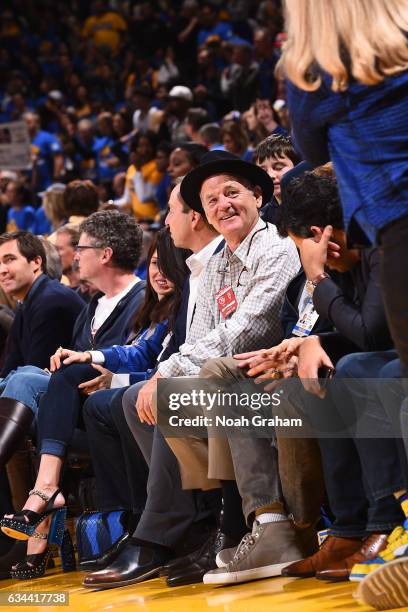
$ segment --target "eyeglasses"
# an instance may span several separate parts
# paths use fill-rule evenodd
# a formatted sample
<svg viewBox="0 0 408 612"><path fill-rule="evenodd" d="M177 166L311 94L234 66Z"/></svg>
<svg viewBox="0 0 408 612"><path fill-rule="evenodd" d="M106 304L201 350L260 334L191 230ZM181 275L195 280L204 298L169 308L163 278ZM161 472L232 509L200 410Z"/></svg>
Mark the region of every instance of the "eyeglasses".
<svg viewBox="0 0 408 612"><path fill-rule="evenodd" d="M74 249L76 253L80 253L82 251L86 249L98 249L103 248L103 247L95 245L76 245L76 247Z"/></svg>

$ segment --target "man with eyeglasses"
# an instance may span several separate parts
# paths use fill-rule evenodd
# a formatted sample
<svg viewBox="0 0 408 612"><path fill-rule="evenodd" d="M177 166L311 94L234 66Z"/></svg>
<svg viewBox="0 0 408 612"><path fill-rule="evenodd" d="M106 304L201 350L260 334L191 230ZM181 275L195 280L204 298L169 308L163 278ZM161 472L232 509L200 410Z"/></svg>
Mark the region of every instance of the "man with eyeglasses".
<svg viewBox="0 0 408 612"><path fill-rule="evenodd" d="M130 335L133 316L142 303L146 284L134 275L142 249L142 230L133 218L128 215L114 211L101 211L93 214L80 224L80 238L76 249L80 278L96 286L99 290L89 304L80 309L72 332L64 336L59 336L52 326L52 321L45 322L41 333L45 337L57 339L50 347L46 359L23 367L18 367L7 382L7 398L25 409L24 414L30 416L17 425L9 419L0 421L0 446L4 455L3 464L11 457L21 440L29 431L32 418L37 413L40 400L47 391L51 379L48 371L41 369L47 365L52 352L58 344L66 342L73 332L68 346L81 351L125 343ZM95 379L95 386L98 386L98 372L90 365L76 365L61 369L53 376L53 390L58 393L58 406L63 396L64 405L69 403L82 404L82 398L78 384ZM65 354L61 346L52 357L54 363ZM2 429L7 433L7 441L2 441ZM72 290L65 289L80 301ZM64 320L60 318L60 326L64 326Z"/></svg>

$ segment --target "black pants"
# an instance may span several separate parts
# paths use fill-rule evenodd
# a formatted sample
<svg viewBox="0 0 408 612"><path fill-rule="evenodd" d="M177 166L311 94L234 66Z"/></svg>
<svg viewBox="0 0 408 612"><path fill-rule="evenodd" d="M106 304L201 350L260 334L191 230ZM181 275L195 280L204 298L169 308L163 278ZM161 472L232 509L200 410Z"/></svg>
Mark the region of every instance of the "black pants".
<svg viewBox="0 0 408 612"><path fill-rule="evenodd" d="M221 506L220 491L216 490L203 492L199 491L183 490L182 487L178 461L162 435L158 427L149 426L140 422L135 409L135 403L142 383L138 383L129 388L123 396L123 409L126 420L134 438L149 464L149 474L147 488L147 500L146 505L134 534L138 538L168 547L177 550L182 548L184 540L195 524L202 520L218 514Z"/></svg>
<svg viewBox="0 0 408 612"><path fill-rule="evenodd" d="M137 428L137 441L134 436L134 428L130 429L124 415L122 404L123 390L116 391L98 392L88 399L84 407L83 416L89 438L93 462L97 479L97 489L101 504L101 509L128 508L136 512L143 511L134 536L142 540L177 549L180 542L194 523L214 515L220 506L220 499L213 500L214 492L182 491L177 461L158 429L140 422L137 416L134 406L138 390L143 382L127 389L126 396L134 414L134 423ZM147 502L141 506L146 494L146 472L141 471L141 459L144 466L149 465L147 483ZM141 486L143 481L144 487L142 497Z"/></svg>
<svg viewBox="0 0 408 612"><path fill-rule="evenodd" d="M146 489L148 474L148 466L127 425L122 408L122 397L126 388L99 391L93 394L86 400L83 410L83 417L88 437L93 467L95 471L98 506L99 510L108 511L119 509L127 509L136 514L141 514L145 506L146 500Z"/></svg>
<svg viewBox="0 0 408 612"><path fill-rule="evenodd" d="M402 364L403 376L408 378L408 277L407 273L408 251L408 215L384 227L380 234L383 255L382 260L381 282L386 310L389 324L393 340Z"/></svg>

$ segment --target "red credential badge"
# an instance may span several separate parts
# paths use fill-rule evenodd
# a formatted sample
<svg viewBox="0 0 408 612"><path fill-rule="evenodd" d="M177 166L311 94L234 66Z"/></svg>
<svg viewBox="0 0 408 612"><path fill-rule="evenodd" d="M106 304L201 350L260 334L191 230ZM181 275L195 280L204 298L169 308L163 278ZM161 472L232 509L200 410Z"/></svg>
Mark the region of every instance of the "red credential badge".
<svg viewBox="0 0 408 612"><path fill-rule="evenodd" d="M234 312L237 308L238 304L234 291L231 286L225 286L218 291L215 295L215 298L217 302L218 308L220 312L224 319Z"/></svg>

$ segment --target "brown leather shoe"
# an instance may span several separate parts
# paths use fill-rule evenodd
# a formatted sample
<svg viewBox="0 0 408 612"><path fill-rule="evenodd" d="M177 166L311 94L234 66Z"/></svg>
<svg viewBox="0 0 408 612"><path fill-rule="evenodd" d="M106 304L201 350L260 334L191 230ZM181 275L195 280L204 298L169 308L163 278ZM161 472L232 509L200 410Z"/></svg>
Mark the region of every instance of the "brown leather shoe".
<svg viewBox="0 0 408 612"><path fill-rule="evenodd" d="M282 570L282 575L289 577L310 577L315 576L317 572L330 566L335 562L343 560L352 555L361 548L362 542L362 538L342 538L334 536L327 536L318 552L313 555L292 564Z"/></svg>
<svg viewBox="0 0 408 612"><path fill-rule="evenodd" d="M347 581L349 577L352 568L355 564L367 561L376 558L380 552L386 548L388 536L390 534L379 534L375 533L368 537L363 543L361 547L357 552L343 560L332 563L325 568L316 573L316 578L323 580L338 581Z"/></svg>

